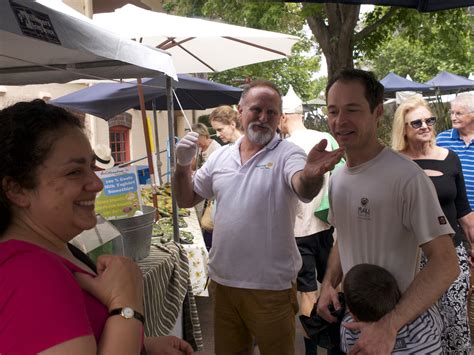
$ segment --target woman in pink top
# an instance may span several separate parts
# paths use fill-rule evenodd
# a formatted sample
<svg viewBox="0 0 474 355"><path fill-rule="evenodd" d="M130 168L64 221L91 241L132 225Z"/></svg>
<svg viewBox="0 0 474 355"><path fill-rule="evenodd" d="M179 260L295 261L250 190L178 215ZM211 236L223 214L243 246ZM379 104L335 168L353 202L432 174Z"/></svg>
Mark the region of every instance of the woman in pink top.
<svg viewBox="0 0 474 355"><path fill-rule="evenodd" d="M140 270L130 259L116 256L103 256L98 259L97 268L79 251L67 243L79 233L94 226L96 222L94 207L95 196L104 187L94 172L94 155L79 119L66 111L38 100L19 103L0 111L0 182L0 354L94 354L101 353L130 355L142 353L193 354L190 345L175 337L143 338L143 282Z"/></svg>

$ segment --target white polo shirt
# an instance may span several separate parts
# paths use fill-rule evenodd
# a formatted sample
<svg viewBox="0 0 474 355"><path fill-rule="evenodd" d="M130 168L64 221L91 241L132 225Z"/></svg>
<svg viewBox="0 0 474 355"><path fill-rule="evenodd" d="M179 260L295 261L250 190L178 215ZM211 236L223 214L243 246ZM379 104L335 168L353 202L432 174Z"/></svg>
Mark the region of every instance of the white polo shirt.
<svg viewBox="0 0 474 355"><path fill-rule="evenodd" d="M253 289L281 290L290 288L302 265L301 258L295 243L293 231L298 198L292 187L291 178L297 172L303 169L306 162L306 155L303 150L290 142L284 141L275 135L271 142L244 164L241 164L239 149L243 136L235 144L226 146L213 153L205 164L194 175L194 191L204 198L210 199L215 198L217 203L214 223L213 240L209 263L209 274L212 280L225 286Z"/></svg>

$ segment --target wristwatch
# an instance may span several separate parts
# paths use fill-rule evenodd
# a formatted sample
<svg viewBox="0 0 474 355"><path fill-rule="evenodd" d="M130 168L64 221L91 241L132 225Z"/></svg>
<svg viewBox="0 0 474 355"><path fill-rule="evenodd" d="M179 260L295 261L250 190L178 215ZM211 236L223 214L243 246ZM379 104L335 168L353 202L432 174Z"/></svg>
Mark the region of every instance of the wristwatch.
<svg viewBox="0 0 474 355"><path fill-rule="evenodd" d="M130 307L125 307L121 308L117 308L110 311L109 315L111 316L115 315L119 315L126 319L130 319L134 318L140 321L144 324L145 323L145 319L143 315Z"/></svg>

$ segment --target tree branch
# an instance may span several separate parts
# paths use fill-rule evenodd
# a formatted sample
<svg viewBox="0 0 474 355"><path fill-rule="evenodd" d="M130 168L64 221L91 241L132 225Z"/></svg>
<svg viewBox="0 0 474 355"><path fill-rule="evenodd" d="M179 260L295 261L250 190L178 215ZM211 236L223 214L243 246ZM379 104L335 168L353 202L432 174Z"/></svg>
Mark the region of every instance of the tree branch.
<svg viewBox="0 0 474 355"><path fill-rule="evenodd" d="M372 32L377 28L385 23L398 12L399 7L391 7L389 11L382 17L378 20L370 25L362 29L362 30L355 34L353 39L355 43L359 41L363 38L370 34Z"/></svg>
<svg viewBox="0 0 474 355"><path fill-rule="evenodd" d="M307 21L309 26L324 53L328 49L330 36L329 35L329 30L327 26L321 13L319 12L314 12L311 16L307 16ZM305 7L305 4L302 6Z"/></svg>

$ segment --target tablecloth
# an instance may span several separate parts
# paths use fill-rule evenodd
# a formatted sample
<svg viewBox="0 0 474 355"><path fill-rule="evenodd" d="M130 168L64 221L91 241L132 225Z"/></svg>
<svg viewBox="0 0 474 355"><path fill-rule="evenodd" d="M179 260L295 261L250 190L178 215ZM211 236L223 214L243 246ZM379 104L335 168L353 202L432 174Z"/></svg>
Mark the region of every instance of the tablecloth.
<svg viewBox="0 0 474 355"><path fill-rule="evenodd" d="M144 275L145 331L145 336L160 336L167 335L175 325L181 306L183 310L183 339L190 343L196 351L202 349L203 345L202 336L196 305L189 277L189 266L186 253L181 246L173 242L163 245L151 245L150 256L139 261L138 264Z"/></svg>
<svg viewBox="0 0 474 355"><path fill-rule="evenodd" d="M187 254L189 265L189 272L192 289L195 296L208 296L206 285L208 275L208 271L207 267L208 263L208 252L206 248L202 233L195 209L190 209L191 213L190 216L184 218L188 226L182 229L193 234L193 244L182 244L183 247Z"/></svg>

